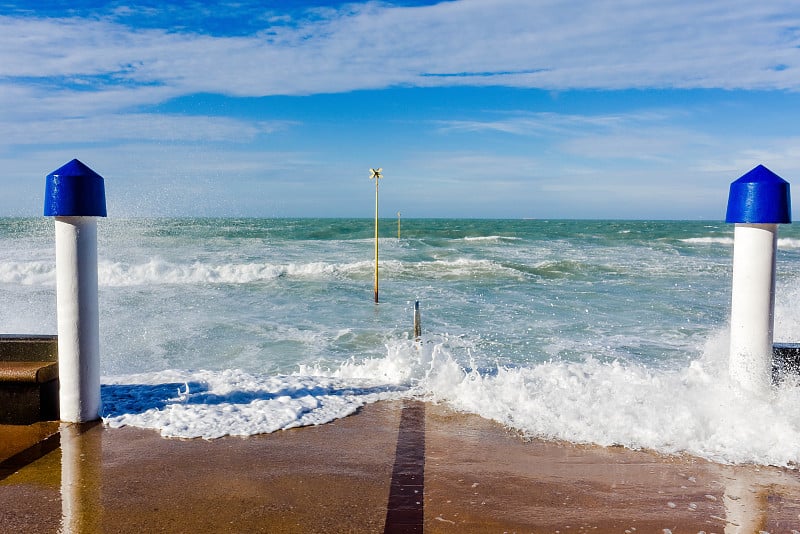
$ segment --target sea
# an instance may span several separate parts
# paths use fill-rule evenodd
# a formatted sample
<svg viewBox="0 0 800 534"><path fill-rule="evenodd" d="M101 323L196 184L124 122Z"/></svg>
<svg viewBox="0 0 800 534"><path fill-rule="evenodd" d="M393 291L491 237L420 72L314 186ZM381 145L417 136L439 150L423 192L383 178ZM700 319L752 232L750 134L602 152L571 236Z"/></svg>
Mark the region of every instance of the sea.
<svg viewBox="0 0 800 534"><path fill-rule="evenodd" d="M726 464L800 466L800 380L788 375L768 393L754 394L740 390L727 377L733 226L719 221L381 219L378 243L378 299L375 303L375 231L373 219L102 218L97 220L102 414L105 425L151 428L166 437L215 439L226 435L245 436L331 422L381 399L419 398L492 419L527 438L652 450L667 455L691 455ZM0 333L56 334L55 224L51 218L0 218ZM800 228L779 226L775 315L775 342L800 342ZM414 337L414 303L419 307L421 337Z"/></svg>

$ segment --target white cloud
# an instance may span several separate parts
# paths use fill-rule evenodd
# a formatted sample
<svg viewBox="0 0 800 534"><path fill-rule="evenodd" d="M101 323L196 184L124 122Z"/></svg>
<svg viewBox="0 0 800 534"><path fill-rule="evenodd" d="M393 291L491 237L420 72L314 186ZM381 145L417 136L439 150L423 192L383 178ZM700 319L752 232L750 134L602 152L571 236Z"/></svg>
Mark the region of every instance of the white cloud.
<svg viewBox="0 0 800 534"><path fill-rule="evenodd" d="M139 206L146 212L163 210L152 199L183 199L166 209L188 213L253 209L267 202L265 183L276 198L282 194L290 215L303 185L293 180L298 168L315 177L321 205L341 192L337 183L355 175L348 157L320 147L327 142L306 129L282 145L284 152L271 152L267 134L299 126L290 122L261 122L244 118L157 114L152 107L177 97L201 93L235 96L300 95L407 86L500 85L552 89L701 88L800 90L800 15L795 0L666 1L462 0L421 7L391 7L370 3L317 11L313 17L288 22L286 14L264 14L262 30L231 38L188 29L136 29L108 19L0 17L0 155L9 194L0 209L18 209L21 198L37 197L47 168L77 156L113 182L118 202ZM660 110L612 113L534 113L465 110L462 119L414 124L416 135L432 124L443 134L462 135L470 147L445 144L391 163L394 173L408 176L406 205L416 201L438 214L438 202L478 209L493 200L499 216L509 200L552 212L576 202L599 205L648 194L679 203L678 194L666 194L678 184L701 192L691 203L715 194L698 187L698 179L725 183L761 161L780 173L798 171L798 138L753 132L705 133L703 126L675 120L675 104ZM486 131L515 135L513 150L501 142L483 150ZM27 196L18 180L29 175L35 184ZM307 152L302 148L306 131L310 133ZM204 186L181 189L188 182ZM157 183L158 195L147 189Z"/></svg>
<svg viewBox="0 0 800 534"><path fill-rule="evenodd" d="M732 161L737 170L746 171L760 164L766 164L771 170L789 181L800 179L800 137L791 137L774 139L768 145L743 147Z"/></svg>
<svg viewBox="0 0 800 534"><path fill-rule="evenodd" d="M594 132L622 131L645 124L665 122L673 118L676 112L658 111L635 111L637 112L610 114L606 113L585 114L583 115L566 113L544 112L495 112L499 117L494 119L448 120L441 120L434 122L442 132L499 132L520 135L576 136Z"/></svg>
<svg viewBox="0 0 800 534"><path fill-rule="evenodd" d="M224 117L192 116L161 114L100 114L92 116L52 120L43 119L21 123L0 121L0 127L5 133L3 141L6 145L61 144L71 144L92 143L100 141L105 143L134 140L158 142L194 143L199 142L225 142L240 143L252 141L260 135L274 132L279 129L290 127L292 123L279 121L269 122L248 121Z"/></svg>
<svg viewBox="0 0 800 534"><path fill-rule="evenodd" d="M203 34L152 29L138 30L103 20L51 19L0 17L0 79L51 84L50 97L63 98L60 93L94 100L98 93L139 93L133 100L157 102L170 95L208 92L242 96L334 92L399 85L503 85L552 89L678 87L769 89L800 89L800 14L794 1L636 2L625 0L590 2L503 0L464 0L423 7L382 7L373 3L340 11L328 10L327 16L293 26L282 24L247 37L215 37ZM132 99L116 94L123 106ZM78 89L85 82L91 90Z"/></svg>

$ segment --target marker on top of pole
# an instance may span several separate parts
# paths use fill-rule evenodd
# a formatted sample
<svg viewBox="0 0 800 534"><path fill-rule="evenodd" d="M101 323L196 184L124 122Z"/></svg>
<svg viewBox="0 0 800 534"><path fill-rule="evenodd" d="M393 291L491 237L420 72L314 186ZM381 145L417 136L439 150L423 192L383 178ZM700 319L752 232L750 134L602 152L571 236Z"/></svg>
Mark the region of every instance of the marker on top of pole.
<svg viewBox="0 0 800 534"><path fill-rule="evenodd" d="M74 159L63 166L47 175L44 204L44 216L80 216L107 217L105 197L104 178L77 159Z"/></svg>
<svg viewBox="0 0 800 534"><path fill-rule="evenodd" d="M106 217L105 187L103 178L77 159L73 160L46 176L44 216L55 216L58 348L59 353L60 409L60 420L70 422L85 422L99 418L100 404L99 335L96 217Z"/></svg>
<svg viewBox="0 0 800 534"><path fill-rule="evenodd" d="M767 392L771 383L777 238L777 225L791 223L790 184L761 164L731 183L725 222L735 223L733 260L729 372L732 380L742 388L756 393Z"/></svg>

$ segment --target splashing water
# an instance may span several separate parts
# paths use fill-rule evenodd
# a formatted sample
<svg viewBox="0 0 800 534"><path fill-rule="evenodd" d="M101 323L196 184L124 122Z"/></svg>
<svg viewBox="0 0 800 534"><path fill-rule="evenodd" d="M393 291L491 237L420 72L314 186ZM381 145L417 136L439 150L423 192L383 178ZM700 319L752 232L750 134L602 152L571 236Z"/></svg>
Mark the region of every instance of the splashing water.
<svg viewBox="0 0 800 534"><path fill-rule="evenodd" d="M102 222L98 227L104 419L110 426L133 425L156 429L166 436L215 438L224 435L246 435L331 421L381 399L417 396L500 421L529 437L652 449L665 453L688 453L720 462L795 466L800 452L800 392L793 377L762 398L739 391L727 379L727 316L729 311L732 228L720 223L693 222L404 220L404 239L381 237L382 303L372 304L372 227L369 220L302 220L168 219ZM9 219L0 221L0 289L7 305L0 313L4 331L19 333L55 333L55 280L52 229L45 220ZM800 232L780 227L775 331L777 341L799 340ZM413 300L420 299L425 329L422 344L411 340Z"/></svg>

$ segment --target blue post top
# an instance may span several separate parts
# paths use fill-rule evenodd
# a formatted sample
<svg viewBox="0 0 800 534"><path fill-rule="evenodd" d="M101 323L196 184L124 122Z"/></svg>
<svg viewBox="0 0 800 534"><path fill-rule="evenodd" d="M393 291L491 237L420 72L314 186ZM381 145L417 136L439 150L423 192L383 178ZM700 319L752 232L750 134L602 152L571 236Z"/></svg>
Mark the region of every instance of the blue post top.
<svg viewBox="0 0 800 534"><path fill-rule="evenodd" d="M762 165L759 165L735 181L731 183L726 216L726 223L791 223L790 184Z"/></svg>
<svg viewBox="0 0 800 534"><path fill-rule="evenodd" d="M104 179L98 174L77 159L73 160L48 175L47 174L44 203L44 216L107 216L104 185Z"/></svg>

